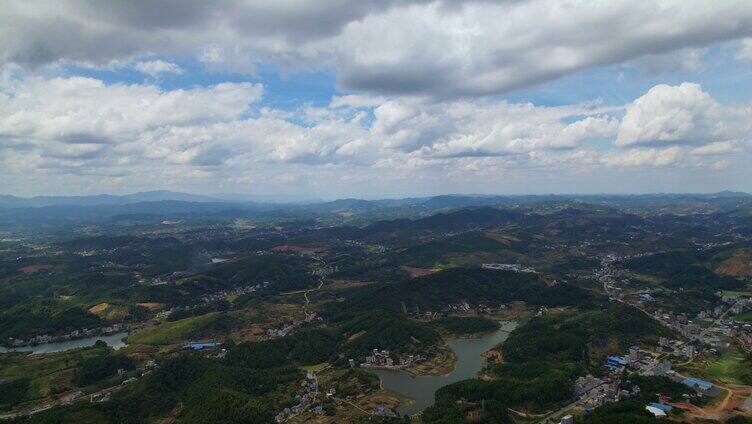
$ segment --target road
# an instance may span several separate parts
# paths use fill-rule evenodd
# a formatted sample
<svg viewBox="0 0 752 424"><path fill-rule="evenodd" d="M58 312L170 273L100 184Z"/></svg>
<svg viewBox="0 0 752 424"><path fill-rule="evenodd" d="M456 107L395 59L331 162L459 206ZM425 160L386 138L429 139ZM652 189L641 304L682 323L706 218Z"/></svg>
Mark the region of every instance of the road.
<svg viewBox="0 0 752 424"><path fill-rule="evenodd" d="M742 301L740 300L736 302L733 305L728 308L714 321L712 325L705 329L700 333L700 337L702 337L711 329L716 326L720 324L725 317L730 313L733 308L739 305Z"/></svg>
<svg viewBox="0 0 752 424"><path fill-rule="evenodd" d="M674 330L670 325L658 317L650 313L639 305L635 305L621 299L610 291L608 286L611 279L603 279L602 282L604 291L609 298L638 309L664 326L670 329ZM543 419L539 421L539 424L547 424L551 418L558 417L580 404L585 397L584 397L546 415ZM731 306L716 319L711 326L705 329L700 333L700 337L704 337L710 329L721 323L736 304ZM717 385L719 387L727 391L728 395L720 405L727 405L731 397L732 392L729 388ZM603 270L605 275L608 272L604 268L611 263L604 259L601 270ZM667 353L663 353L657 357L657 361L668 354ZM682 342L679 347L683 346L687 342ZM681 378L685 378L677 373L676 375ZM690 362L694 358L690 358Z"/></svg>
<svg viewBox="0 0 752 424"><path fill-rule="evenodd" d="M617 296L609 291L608 282L605 278L602 282L604 292L612 299L638 309L664 326L672 330L677 331L670 324L649 312L639 305L630 303L617 297ZM720 315L715 319L711 325L704 329L699 334L699 338L703 338L710 331L721 323L731 311L731 310L741 302L741 300L730 306ZM602 268L608 265L607 261L605 259L603 262ZM687 342L680 342L679 347L684 346ZM668 354L662 354L657 358L660 359ZM694 358L692 358L686 363L691 363Z"/></svg>
<svg viewBox="0 0 752 424"><path fill-rule="evenodd" d="M584 398L581 398L557 410L547 414L544 418L539 421L538 424L548 424L550 419L564 415L566 412L577 406L582 402Z"/></svg>
<svg viewBox="0 0 752 424"><path fill-rule="evenodd" d="M55 407L65 405L70 403L86 401L92 397L90 396L102 396L106 393L114 393L124 387L121 383L120 385L115 386L103 389L96 392L79 397L75 399L72 398L73 394L69 394L51 402L37 406L31 409L8 414L0 415L0 420L7 420L25 416L35 415L35 414L46 411Z"/></svg>
<svg viewBox="0 0 752 424"><path fill-rule="evenodd" d="M727 386L715 384L715 386L726 391L726 395L721 402L703 407L698 406L684 402L678 402L670 403L672 406L692 412L696 416L704 419L719 420L724 420L734 414L729 414L735 408L731 401L736 397L746 398L745 394L748 395L750 391L749 386L740 386L734 387L732 384ZM682 379L686 377L677 373L676 376Z"/></svg>
<svg viewBox="0 0 752 424"><path fill-rule="evenodd" d="M307 307L310 302L309 298L308 297L308 292L320 290L323 286L324 282L323 278L320 279L320 284L314 289L308 289L304 291L304 296L305 302L304 309L307 313Z"/></svg>

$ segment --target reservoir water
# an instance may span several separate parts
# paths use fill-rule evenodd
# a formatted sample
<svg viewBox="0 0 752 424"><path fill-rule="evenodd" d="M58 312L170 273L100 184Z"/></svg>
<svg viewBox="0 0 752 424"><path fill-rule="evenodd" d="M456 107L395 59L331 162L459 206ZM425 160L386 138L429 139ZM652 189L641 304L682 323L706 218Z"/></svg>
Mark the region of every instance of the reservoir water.
<svg viewBox="0 0 752 424"><path fill-rule="evenodd" d="M57 342L41 344L34 346L25 346L14 348L7 348L0 346L0 353L17 352L29 352L33 354L38 354L60 352L83 347L93 346L97 340L102 340L109 346L117 350L126 345L123 339L130 333L126 332L122 332L104 336L100 336Z"/></svg>
<svg viewBox="0 0 752 424"><path fill-rule="evenodd" d="M482 354L504 341L516 326L516 322L502 322L499 330L486 336L476 339L456 339L447 341L449 345L454 351L457 358L454 369L451 373L443 376L415 376L404 371L379 369L372 371L380 377L383 388L412 399L414 402L408 405L401 405L396 408L396 413L413 415L432 405L434 401L434 394L436 390L446 385L462 380L473 378L482 368Z"/></svg>

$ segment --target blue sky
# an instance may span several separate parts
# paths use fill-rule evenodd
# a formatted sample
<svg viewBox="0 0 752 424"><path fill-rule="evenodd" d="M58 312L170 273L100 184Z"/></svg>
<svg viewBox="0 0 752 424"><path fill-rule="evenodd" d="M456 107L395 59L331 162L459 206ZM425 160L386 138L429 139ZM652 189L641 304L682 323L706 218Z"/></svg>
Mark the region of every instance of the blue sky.
<svg viewBox="0 0 752 424"><path fill-rule="evenodd" d="M177 11L170 2L152 2L134 6L126 2L90 3L76 1L12 1L0 13L0 173L4 192L15 195L117 193L162 189L202 193L233 192L327 198L348 197L378 198L449 193L563 193L752 190L749 161L752 127L752 4L744 1L699 1L690 9L680 0L651 4L617 0L596 5L584 1L526 0L510 3L425 1L396 3L366 0L343 7L335 1L232 1L220 4L186 0Z"/></svg>
<svg viewBox="0 0 752 424"><path fill-rule="evenodd" d="M99 79L109 84L154 84L167 91L198 86L210 86L225 82L243 82L264 83L265 95L262 104L269 107L290 110L296 109L306 104L318 106L326 106L333 96L342 94L336 89L336 76L332 70L284 72L277 66L263 66L254 74L247 74L207 70L202 64L194 60L165 57L150 57L151 60L164 60L177 65L185 72L179 75L165 74L154 77L146 75L131 68L96 68L77 66L69 66L49 70L48 75L52 77L84 76Z"/></svg>

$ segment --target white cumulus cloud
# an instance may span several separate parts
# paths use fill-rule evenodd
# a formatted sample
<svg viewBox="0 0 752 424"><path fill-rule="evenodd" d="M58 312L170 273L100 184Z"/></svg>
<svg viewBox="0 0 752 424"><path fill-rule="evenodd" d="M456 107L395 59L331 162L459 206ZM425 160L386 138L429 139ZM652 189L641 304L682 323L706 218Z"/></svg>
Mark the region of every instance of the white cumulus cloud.
<svg viewBox="0 0 752 424"><path fill-rule="evenodd" d="M263 181L271 186L291 181L303 185L313 174L317 180L372 184L376 181L466 181L495 178L544 169L574 173L595 169L684 166L710 170L733 166L728 156L747 151L750 106L723 104L713 99L697 85L657 86L630 104L615 107L589 103L553 107L491 99L437 100L419 97L339 96L321 108L308 105L290 111L263 106L263 86L249 83L224 83L210 86L167 90L151 84L106 83L100 79L80 77L46 77L21 74L0 79L0 176L6 181L35 180L45 175L92 184L115 184L117 178L149 185L156 179L178 185L185 179L223 184Z"/></svg>
<svg viewBox="0 0 752 424"><path fill-rule="evenodd" d="M746 136L749 131L752 118L752 109L748 106L723 105L716 101L698 84L686 82L676 86L657 85L629 105L619 128L616 144L620 146L633 146L646 145L651 146L688 144L693 145L701 145L719 142L730 142Z"/></svg>
<svg viewBox="0 0 752 424"><path fill-rule="evenodd" d="M236 119L248 111L250 105L261 97L263 90L261 84L243 83L222 83L214 86L166 91L152 85L106 84L98 79L79 77L44 79L36 77L16 80L1 89L9 95L0 96L0 135L5 138L50 141L73 144L96 144L119 143L132 141L142 133L165 126L194 125Z"/></svg>
<svg viewBox="0 0 752 424"><path fill-rule="evenodd" d="M174 63L161 60L140 61L134 64L134 68L138 71L153 77L162 74L170 74L179 75L184 72L181 67Z"/></svg>
<svg viewBox="0 0 752 424"><path fill-rule="evenodd" d="M646 166L661 167L675 164L679 162L683 155L683 150L677 146L662 149L651 148L649 149L632 149L625 152L615 152L604 155L601 160L605 164L610 166L629 167L639 167Z"/></svg>
<svg viewBox="0 0 752 424"><path fill-rule="evenodd" d="M746 38L741 41L741 46L739 50L736 55L736 60L747 61L752 61L752 38Z"/></svg>

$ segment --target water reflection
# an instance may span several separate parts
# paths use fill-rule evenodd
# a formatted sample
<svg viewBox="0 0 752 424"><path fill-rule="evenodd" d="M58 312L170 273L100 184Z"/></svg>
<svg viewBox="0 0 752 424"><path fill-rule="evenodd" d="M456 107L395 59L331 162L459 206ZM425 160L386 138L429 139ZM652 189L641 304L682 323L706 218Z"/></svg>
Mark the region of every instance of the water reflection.
<svg viewBox="0 0 752 424"><path fill-rule="evenodd" d="M505 340L509 334L516 326L516 322L502 322L499 331L477 339L458 339L448 341L449 346L453 349L457 357L457 361L452 372L444 376L414 376L406 372L395 370L373 370L381 379L384 388L391 391L413 399L414 403L397 407L396 411L401 414L415 414L430 406L434 403L434 394L436 390L446 385L459 381L475 377L482 368L482 354Z"/></svg>
<svg viewBox="0 0 752 424"><path fill-rule="evenodd" d="M0 347L0 353L17 352L29 352L33 354L38 354L60 352L83 347L93 346L97 340L102 340L109 346L116 350L125 346L124 338L128 336L129 332L122 332L104 336L99 336L87 338L42 344L34 346L26 346L14 348L10 348Z"/></svg>

